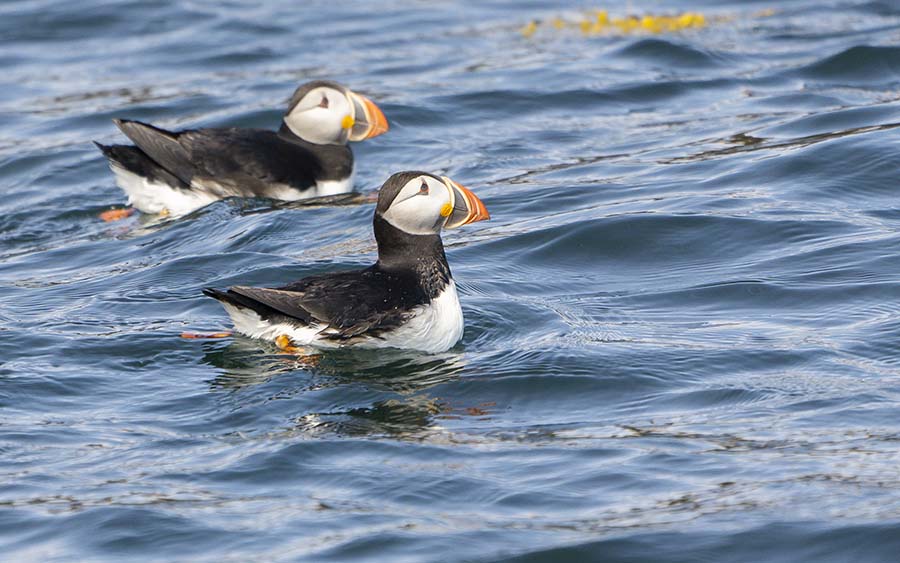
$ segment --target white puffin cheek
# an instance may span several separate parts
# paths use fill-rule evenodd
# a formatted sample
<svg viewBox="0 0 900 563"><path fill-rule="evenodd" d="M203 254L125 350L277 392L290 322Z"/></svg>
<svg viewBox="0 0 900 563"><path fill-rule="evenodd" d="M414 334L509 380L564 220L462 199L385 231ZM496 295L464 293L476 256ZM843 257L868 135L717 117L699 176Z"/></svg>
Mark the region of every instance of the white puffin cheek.
<svg viewBox="0 0 900 563"><path fill-rule="evenodd" d="M339 122L334 119L326 109L317 107L311 109L294 111L285 118L285 122L290 130L299 137L307 141L318 144L338 143L343 132Z"/></svg>
<svg viewBox="0 0 900 563"><path fill-rule="evenodd" d="M345 130L342 126L341 120L338 114L343 113L338 110L330 108L327 109L321 108L316 111L316 127L317 135L329 143L341 142L345 134Z"/></svg>
<svg viewBox="0 0 900 563"><path fill-rule="evenodd" d="M417 234L434 234L440 232L444 222L444 218L440 212L446 198L442 198L434 190L427 196L417 196L408 201L414 207L409 214L411 226Z"/></svg>
<svg viewBox="0 0 900 563"><path fill-rule="evenodd" d="M446 218L441 215L441 210L447 202L447 195L441 195L442 189L436 189L432 185L429 195L422 195L415 193L419 188L419 183L399 195L401 201L392 205L382 217L396 227L410 234L423 235L439 234Z"/></svg>

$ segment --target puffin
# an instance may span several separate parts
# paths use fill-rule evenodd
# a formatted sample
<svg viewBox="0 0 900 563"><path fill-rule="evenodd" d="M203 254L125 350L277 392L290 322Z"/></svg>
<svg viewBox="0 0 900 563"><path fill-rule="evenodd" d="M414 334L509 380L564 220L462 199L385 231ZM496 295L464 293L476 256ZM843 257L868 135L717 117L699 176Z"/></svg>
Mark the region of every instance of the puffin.
<svg viewBox="0 0 900 563"><path fill-rule="evenodd" d="M385 133L389 127L383 112L368 98L332 81L316 80L300 85L293 94L279 131L242 128L210 128L170 131L140 121L117 119L112 120L135 145L105 145L95 142L107 159L118 184L128 196L128 203L143 213L176 216L183 215L226 197L260 197L289 201L347 193L351 191L354 163L348 141L360 141Z"/></svg>
<svg viewBox="0 0 900 563"><path fill-rule="evenodd" d="M299 346L319 348L397 348L429 353L444 352L457 344L464 332L463 314L441 237L441 229L451 229L491 218L483 202L467 188L446 177L419 171L406 171L393 174L379 190L373 221L373 228L378 254L377 262L367 268L313 275L275 288L234 286L224 290L204 288L203 293L220 301L231 318L236 331L250 337L271 341L284 350L293 351Z"/></svg>

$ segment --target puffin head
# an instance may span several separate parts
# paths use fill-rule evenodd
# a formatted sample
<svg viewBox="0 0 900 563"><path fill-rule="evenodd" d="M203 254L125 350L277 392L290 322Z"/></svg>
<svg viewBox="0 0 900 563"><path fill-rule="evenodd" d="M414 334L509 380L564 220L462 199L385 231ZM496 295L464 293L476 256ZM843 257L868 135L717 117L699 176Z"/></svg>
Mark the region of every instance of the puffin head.
<svg viewBox="0 0 900 563"><path fill-rule="evenodd" d="M385 133L389 127L384 114L371 100L339 84L329 81L313 81L301 85L294 93L283 119L284 123L293 134L309 142L317 144L345 144L349 141L358 141Z"/></svg>
<svg viewBox="0 0 900 563"><path fill-rule="evenodd" d="M416 235L438 235L443 228L455 228L470 223L489 219L490 215L481 200L468 189L448 178L418 171L407 171L393 174L385 183L379 191L375 215L405 233Z"/></svg>

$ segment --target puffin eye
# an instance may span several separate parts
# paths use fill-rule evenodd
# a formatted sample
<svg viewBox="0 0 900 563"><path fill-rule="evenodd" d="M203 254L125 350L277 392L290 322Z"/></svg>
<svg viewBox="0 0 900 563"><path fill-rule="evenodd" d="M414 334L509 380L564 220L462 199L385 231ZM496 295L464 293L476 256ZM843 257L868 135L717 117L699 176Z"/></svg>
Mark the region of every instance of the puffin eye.
<svg viewBox="0 0 900 563"><path fill-rule="evenodd" d="M426 182L424 181L423 181L420 187L419 192L420 195L427 195L429 192L429 188Z"/></svg>
<svg viewBox="0 0 900 563"><path fill-rule="evenodd" d="M329 102L327 97L323 95L323 96L318 106L319 107L327 109L329 106Z"/></svg>

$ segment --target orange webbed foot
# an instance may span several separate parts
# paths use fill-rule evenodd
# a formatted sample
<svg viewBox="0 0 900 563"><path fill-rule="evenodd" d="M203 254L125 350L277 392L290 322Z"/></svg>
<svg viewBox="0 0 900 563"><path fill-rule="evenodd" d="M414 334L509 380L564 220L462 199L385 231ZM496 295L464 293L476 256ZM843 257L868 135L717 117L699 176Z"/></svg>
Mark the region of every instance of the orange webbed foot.
<svg viewBox="0 0 900 563"><path fill-rule="evenodd" d="M284 352L294 354L298 354L306 351L301 348L294 346L290 338L286 335L282 334L275 339L275 344L280 350Z"/></svg>
<svg viewBox="0 0 900 563"><path fill-rule="evenodd" d="M121 220L129 217L137 211L134 207L129 207L130 208L113 209L102 212L97 217L106 222L112 222Z"/></svg>
<svg viewBox="0 0 900 563"><path fill-rule="evenodd" d="M318 365L321 354L309 354L307 349L295 346L288 335L280 335L275 340L275 344L283 353L297 356L297 360L302 363L312 366Z"/></svg>
<svg viewBox="0 0 900 563"><path fill-rule="evenodd" d="M233 332L223 331L224 332L208 333L203 333L183 332L180 336L185 339L216 339L227 338L233 336Z"/></svg>

